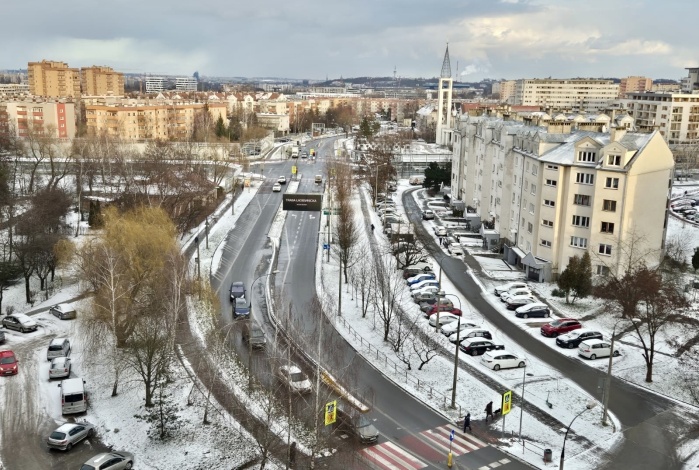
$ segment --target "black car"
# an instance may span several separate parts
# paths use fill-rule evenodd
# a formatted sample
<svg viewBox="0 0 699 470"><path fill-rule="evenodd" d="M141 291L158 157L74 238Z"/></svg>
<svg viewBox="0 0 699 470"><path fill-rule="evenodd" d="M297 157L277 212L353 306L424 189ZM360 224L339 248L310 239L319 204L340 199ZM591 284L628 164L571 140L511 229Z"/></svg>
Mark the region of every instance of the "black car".
<svg viewBox="0 0 699 470"><path fill-rule="evenodd" d="M603 339L602 332L580 328L559 336L556 339L557 346L572 349L577 348L581 342L591 339Z"/></svg>
<svg viewBox="0 0 699 470"><path fill-rule="evenodd" d="M516 316L520 318L532 318L537 317L542 318L546 318L550 316L550 309L545 304L536 302L538 303L532 303L516 308Z"/></svg>
<svg viewBox="0 0 699 470"><path fill-rule="evenodd" d="M500 344L497 344L490 340L482 338L467 338L461 342L460 346L460 350L472 356L483 355L486 351L497 350L504 350L504 345Z"/></svg>
<svg viewBox="0 0 699 470"><path fill-rule="evenodd" d="M231 284L230 293L230 299L232 303L236 298L244 298L246 294L246 289L243 282L238 281Z"/></svg>

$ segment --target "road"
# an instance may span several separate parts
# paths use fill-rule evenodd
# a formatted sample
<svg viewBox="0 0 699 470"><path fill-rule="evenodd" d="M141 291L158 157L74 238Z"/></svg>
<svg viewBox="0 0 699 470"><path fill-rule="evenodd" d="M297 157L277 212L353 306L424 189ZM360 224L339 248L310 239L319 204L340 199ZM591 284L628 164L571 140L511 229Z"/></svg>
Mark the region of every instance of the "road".
<svg viewBox="0 0 699 470"><path fill-rule="evenodd" d="M622 445L616 449L604 469L681 469L682 465L677 456L678 437L684 435L681 429L688 429L687 409L671 400L618 379L612 379L609 400L609 408L621 421L625 438ZM555 353L546 345L537 340L505 318L486 301L479 286L466 272L467 267L462 260L445 256L441 262L442 269L459 291L490 322L533 356L553 367L592 396L601 399L599 385L606 374L564 355ZM422 231L425 239L433 240L427 248L438 260L443 252L422 224L421 212L410 191L403 194L403 204L410 220L418 231ZM469 261L475 265L473 258Z"/></svg>

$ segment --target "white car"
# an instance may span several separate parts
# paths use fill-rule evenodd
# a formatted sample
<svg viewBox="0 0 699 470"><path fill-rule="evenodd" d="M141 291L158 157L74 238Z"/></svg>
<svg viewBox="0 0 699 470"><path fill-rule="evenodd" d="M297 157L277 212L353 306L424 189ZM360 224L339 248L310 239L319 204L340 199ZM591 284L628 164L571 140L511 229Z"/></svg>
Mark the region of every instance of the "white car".
<svg viewBox="0 0 699 470"><path fill-rule="evenodd" d="M438 281L434 279L428 279L419 282L410 286L410 289L413 293L424 287L432 286L437 287L439 287L439 281Z"/></svg>
<svg viewBox="0 0 699 470"><path fill-rule="evenodd" d="M531 291L527 288L521 288L517 289L513 289L508 291L501 294L500 298L502 302L507 302L509 298L519 295L532 295Z"/></svg>
<svg viewBox="0 0 699 470"><path fill-rule="evenodd" d="M458 243L450 243L447 249L450 254L454 256L463 256L464 254L462 246Z"/></svg>
<svg viewBox="0 0 699 470"><path fill-rule="evenodd" d="M463 322L462 320L461 325L463 328L457 332L455 327L454 331L448 337L449 341L452 343L460 342L464 340L466 336L466 330L476 329L480 327L474 323L468 322ZM446 326L453 325L458 325L458 322L454 323L451 323Z"/></svg>
<svg viewBox="0 0 699 470"><path fill-rule="evenodd" d="M611 344L609 341L601 339L588 339L579 344L578 350L578 354L583 357L593 360L598 358L609 357L611 350ZM615 348L613 354L614 358L620 355L619 350Z"/></svg>
<svg viewBox="0 0 699 470"><path fill-rule="evenodd" d="M445 325L449 323L456 322L458 323L459 316L446 312L440 312L439 315L436 314L431 315L429 319L429 325L433 327L437 326L437 317L439 316L439 325L441 326Z"/></svg>
<svg viewBox="0 0 699 470"><path fill-rule="evenodd" d="M282 176L279 177L277 182L280 184L286 184L286 177L282 175Z"/></svg>
<svg viewBox="0 0 699 470"><path fill-rule="evenodd" d="M49 371L49 379L61 378L65 378L70 376L72 364L71 363L71 358L63 356L52 359Z"/></svg>
<svg viewBox="0 0 699 470"><path fill-rule="evenodd" d="M514 353L503 350L495 350L493 351L488 351L482 355L481 362L488 368L496 371L507 368L521 368L527 366L524 358Z"/></svg>
<svg viewBox="0 0 699 470"><path fill-rule="evenodd" d="M447 231L445 227L441 226L435 226L434 229L435 235L439 237L443 237L447 236Z"/></svg>
<svg viewBox="0 0 699 470"><path fill-rule="evenodd" d="M297 393L308 393L312 389L310 380L308 378L297 365L292 363L280 366L277 370L278 377L283 381L290 391Z"/></svg>
<svg viewBox="0 0 699 470"><path fill-rule="evenodd" d="M494 289L495 294L499 296L508 291L513 289L524 288L529 288L525 282L515 281L517 282L512 282L499 286Z"/></svg>
<svg viewBox="0 0 699 470"><path fill-rule="evenodd" d="M442 327L440 331L446 336L450 336L457 331L458 323L454 323L452 324L448 324ZM462 320L460 324L461 331L468 328L475 328L477 325Z"/></svg>
<svg viewBox="0 0 699 470"><path fill-rule="evenodd" d="M280 192L281 190L281 185L279 183L275 183L272 188L272 191L275 192Z"/></svg>
<svg viewBox="0 0 699 470"><path fill-rule="evenodd" d="M506 306L508 310L516 310L518 307L537 302L537 299L531 295L516 295L508 298L507 303L506 301Z"/></svg>
<svg viewBox="0 0 699 470"><path fill-rule="evenodd" d="M419 297L424 293L433 293L435 294L440 291L438 286L427 286L422 288L421 288L411 292L412 295L414 299Z"/></svg>

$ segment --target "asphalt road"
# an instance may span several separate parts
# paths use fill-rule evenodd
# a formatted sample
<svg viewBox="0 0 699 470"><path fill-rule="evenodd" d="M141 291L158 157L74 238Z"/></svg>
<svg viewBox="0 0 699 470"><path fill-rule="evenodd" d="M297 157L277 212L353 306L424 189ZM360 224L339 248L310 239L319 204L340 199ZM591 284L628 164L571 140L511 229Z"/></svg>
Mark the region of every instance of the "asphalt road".
<svg viewBox="0 0 699 470"><path fill-rule="evenodd" d="M614 451L604 469L681 469L682 465L676 453L681 438L687 434L683 431L696 422L696 416L689 415L686 407L677 404L671 400L615 378L611 382L609 408L619 419L622 424L625 441ZM488 321L524 348L528 353L551 366L596 398L602 399L599 385L606 374L582 363L555 352L506 319L483 298L480 288L466 272L466 264L461 260L445 256L441 262L442 269L456 287ZM421 209L414 200L412 194L406 192L403 196L403 204L416 230L425 232L433 240L422 226ZM443 252L434 240L427 249L438 258Z"/></svg>

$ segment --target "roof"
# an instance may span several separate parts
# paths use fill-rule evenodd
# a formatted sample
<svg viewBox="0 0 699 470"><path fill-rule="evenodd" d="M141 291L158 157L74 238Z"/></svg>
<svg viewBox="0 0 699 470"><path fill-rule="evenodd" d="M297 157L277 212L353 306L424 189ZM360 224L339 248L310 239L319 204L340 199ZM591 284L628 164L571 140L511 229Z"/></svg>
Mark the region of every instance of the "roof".
<svg viewBox="0 0 699 470"><path fill-rule="evenodd" d="M71 379L66 379L61 382L62 393L65 394L79 393L84 392L84 383L82 378L73 378Z"/></svg>
<svg viewBox="0 0 699 470"><path fill-rule="evenodd" d="M62 303L53 306L52 309L58 310L62 312L67 312L74 311L75 309L72 304L68 303Z"/></svg>
<svg viewBox="0 0 699 470"><path fill-rule="evenodd" d="M50 344L53 345L61 345L65 340L66 342L66 338L54 338L51 342Z"/></svg>

